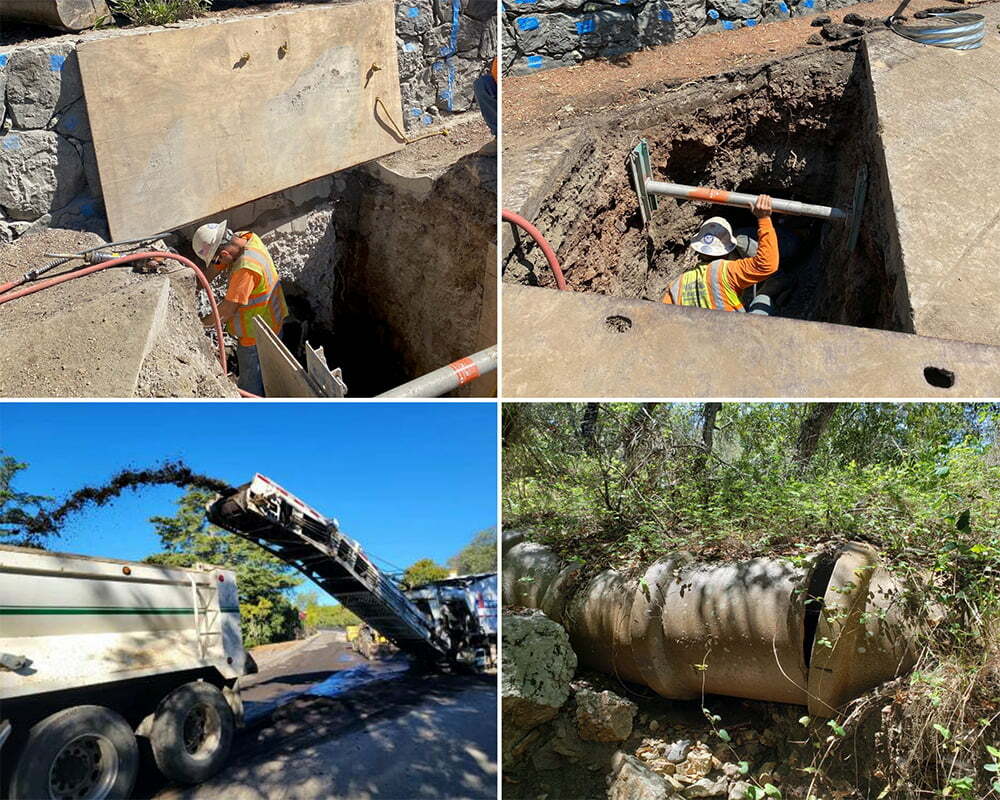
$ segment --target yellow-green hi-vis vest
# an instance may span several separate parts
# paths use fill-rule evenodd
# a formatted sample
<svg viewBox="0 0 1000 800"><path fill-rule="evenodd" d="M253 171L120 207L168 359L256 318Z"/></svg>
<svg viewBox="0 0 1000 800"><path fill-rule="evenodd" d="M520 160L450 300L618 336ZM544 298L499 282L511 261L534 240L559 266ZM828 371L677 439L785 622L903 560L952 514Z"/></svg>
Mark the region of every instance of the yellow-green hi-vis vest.
<svg viewBox="0 0 1000 800"><path fill-rule="evenodd" d="M674 304L730 311L745 311L739 295L727 282L727 266L725 260L719 259L688 270L673 282L670 289Z"/></svg>
<svg viewBox="0 0 1000 800"><path fill-rule="evenodd" d="M229 333L240 338L241 343L250 344L245 340L256 340L253 324L254 317L260 316L273 332L279 333L288 312L278 274L269 253L260 238L252 232L242 255L231 267L234 272L239 269L248 269L258 276L257 282L247 303L241 306L227 325Z"/></svg>

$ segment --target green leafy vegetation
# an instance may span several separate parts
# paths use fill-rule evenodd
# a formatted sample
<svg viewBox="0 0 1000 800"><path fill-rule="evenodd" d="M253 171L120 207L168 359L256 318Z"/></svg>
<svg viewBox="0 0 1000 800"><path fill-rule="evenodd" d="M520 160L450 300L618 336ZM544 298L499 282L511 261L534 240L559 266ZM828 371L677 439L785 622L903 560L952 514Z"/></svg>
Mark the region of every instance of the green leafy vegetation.
<svg viewBox="0 0 1000 800"><path fill-rule="evenodd" d="M165 25L196 16L211 10L212 0L111 0L110 5L114 13L124 16L129 22L139 25Z"/></svg>
<svg viewBox="0 0 1000 800"><path fill-rule="evenodd" d="M475 534L469 544L447 561L448 567L460 575L497 571L496 538L496 528L489 528Z"/></svg>
<svg viewBox="0 0 1000 800"><path fill-rule="evenodd" d="M17 491L12 485L18 473L27 468L27 464L22 463L0 450L0 544L40 548L44 546L45 534L27 532L27 525L34 517L43 503L50 501L49 497L39 496Z"/></svg>
<svg viewBox="0 0 1000 800"><path fill-rule="evenodd" d="M253 543L217 527L206 521L204 506L213 498L213 494L203 489L191 488L177 502L177 513L171 517L154 517L150 519L160 537L164 550L145 558L146 562L181 567L192 567L199 563L217 565L232 569L236 573L242 626L245 645L249 647L294 638L300 626L299 613L288 598L287 592L302 581L290 567Z"/></svg>
<svg viewBox="0 0 1000 800"><path fill-rule="evenodd" d="M341 605L320 605L317 591L304 591L297 594L295 602L296 607L303 613L305 632L308 635L320 629L337 628L344 628L348 625L360 624L360 620L353 612Z"/></svg>
<svg viewBox="0 0 1000 800"><path fill-rule="evenodd" d="M435 563L432 559L425 558L417 561L405 570L403 577L403 583L406 587L411 588L448 577L449 571L445 568Z"/></svg>
<svg viewBox="0 0 1000 800"><path fill-rule="evenodd" d="M852 702L837 719L815 726L805 716L808 787L798 796L826 798L834 783L853 782L857 796L915 800L926 797L1000 798L1000 686L1000 404L756 404L578 403L574 404L509 404L503 407L503 514L506 529L524 529L563 557L581 561L587 571L636 568L674 550L690 550L706 561L780 555L801 566L822 546L856 539L877 547L882 562L907 584L923 586L906 599L913 614L928 623L916 670ZM747 796L768 797L768 784L759 784Z"/></svg>

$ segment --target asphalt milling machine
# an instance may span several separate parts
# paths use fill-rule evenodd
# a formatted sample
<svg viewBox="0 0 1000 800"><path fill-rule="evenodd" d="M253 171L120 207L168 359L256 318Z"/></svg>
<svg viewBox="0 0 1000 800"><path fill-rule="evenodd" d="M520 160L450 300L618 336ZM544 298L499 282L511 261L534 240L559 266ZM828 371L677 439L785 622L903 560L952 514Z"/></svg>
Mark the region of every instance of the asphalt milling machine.
<svg viewBox="0 0 1000 800"><path fill-rule="evenodd" d="M357 541L341 532L337 519L326 517L266 477L256 473L252 481L219 496L206 507L208 519L221 528L254 542L309 578L402 651L414 657L421 665L480 671L492 666L492 653L495 649L495 587L492 616L488 613L489 599L484 600L484 577L495 583L496 575L443 580L405 591L374 563Z"/></svg>

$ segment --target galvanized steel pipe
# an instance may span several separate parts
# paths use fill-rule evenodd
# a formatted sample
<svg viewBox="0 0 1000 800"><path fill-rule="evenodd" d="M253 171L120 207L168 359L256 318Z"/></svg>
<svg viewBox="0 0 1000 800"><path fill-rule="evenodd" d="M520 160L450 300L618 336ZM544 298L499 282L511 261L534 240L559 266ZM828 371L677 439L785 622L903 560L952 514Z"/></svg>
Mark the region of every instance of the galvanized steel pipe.
<svg viewBox="0 0 1000 800"><path fill-rule="evenodd" d="M671 196L680 199L699 200L718 204L748 208L753 206L757 199L758 195L726 191L718 189L677 184L646 179L644 185L647 193ZM774 211L786 214L805 216L842 221L848 219L849 215L843 210L831 207L803 203L796 201L772 198L772 206Z"/></svg>
<svg viewBox="0 0 1000 800"><path fill-rule="evenodd" d="M565 627L581 664L648 686L668 699L694 699L709 693L804 705L816 716L832 716L845 702L913 667L915 626L907 625L899 605L900 586L877 562L875 552L865 544L851 543L803 568L782 559L759 558L735 564L699 563L686 551L665 556L643 571L626 574L611 569L585 579L579 564L566 564L541 544L523 541L523 534L505 535L502 548L504 604L537 608Z"/></svg>
<svg viewBox="0 0 1000 800"><path fill-rule="evenodd" d="M379 395L377 397L413 398L426 397L437 397L468 383L484 374L494 371L497 366L497 345L491 347L458 360Z"/></svg>

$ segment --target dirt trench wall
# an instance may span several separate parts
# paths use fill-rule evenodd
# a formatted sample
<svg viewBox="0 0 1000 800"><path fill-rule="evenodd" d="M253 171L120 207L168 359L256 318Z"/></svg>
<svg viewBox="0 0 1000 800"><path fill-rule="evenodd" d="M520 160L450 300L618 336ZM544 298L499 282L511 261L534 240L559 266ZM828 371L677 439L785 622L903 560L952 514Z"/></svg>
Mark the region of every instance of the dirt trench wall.
<svg viewBox="0 0 1000 800"><path fill-rule="evenodd" d="M120 35L116 30L69 34L0 47L0 246L35 228L64 228L89 231L109 237L76 49L83 41ZM495 5L487 0L400 0L396 4L396 33L404 121L408 129L426 127L449 115L475 108L473 84L495 53ZM296 205L297 187L261 199L256 203L263 207ZM180 22L180 26L206 24L200 20Z"/></svg>
<svg viewBox="0 0 1000 800"><path fill-rule="evenodd" d="M527 74L538 70L569 65L596 57L612 59L634 51L674 42L704 33L722 32L853 5L853 0L622 0L595 3L584 0L504 0L503 39L504 69L515 75Z"/></svg>
<svg viewBox="0 0 1000 800"><path fill-rule="evenodd" d="M381 162L351 172L345 196L351 199L338 206L338 218L357 219L355 227L344 226L336 314L333 324L334 349L343 357L345 375L369 372L372 382L359 388L365 394L381 392L496 343L495 158L472 152L435 175L408 176ZM481 377L457 392L464 396L495 396L495 373Z"/></svg>

